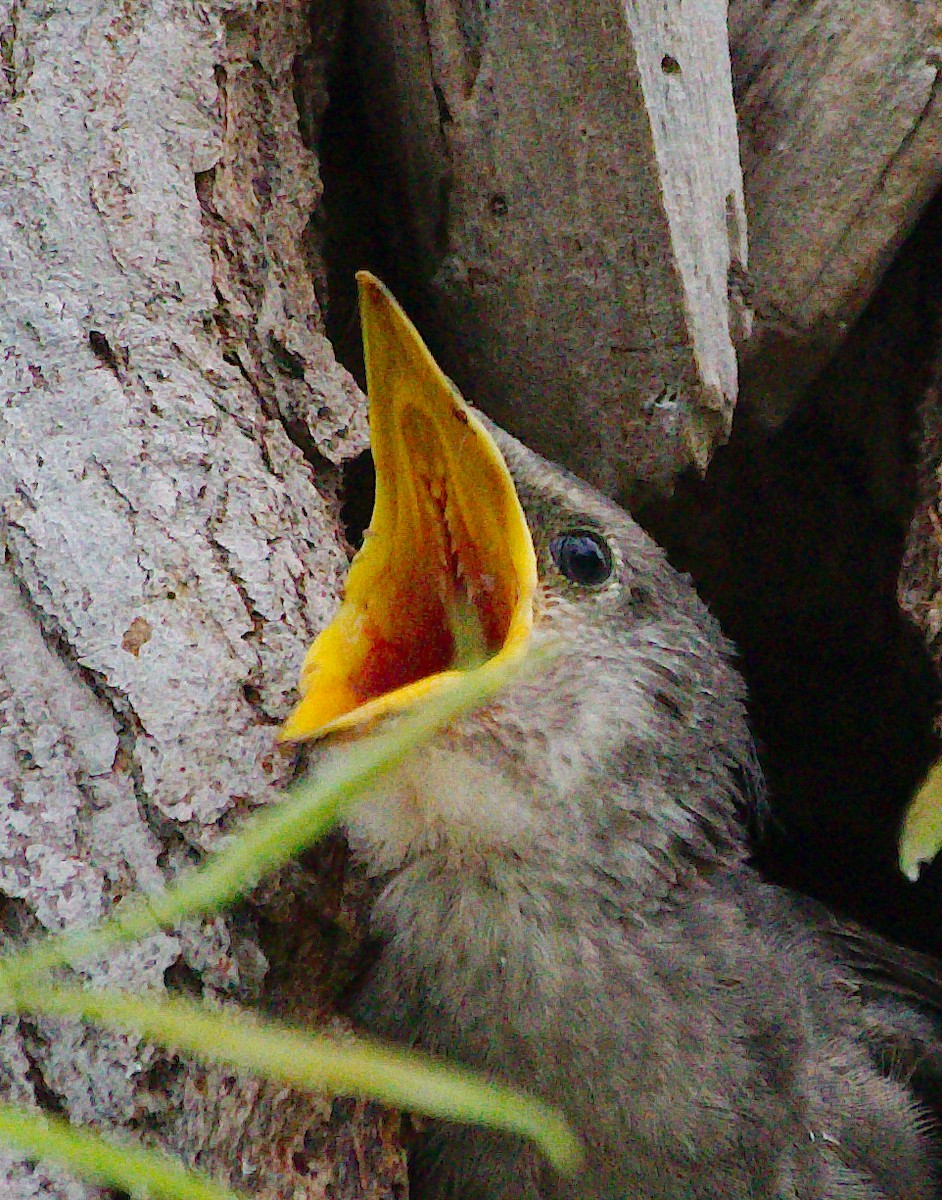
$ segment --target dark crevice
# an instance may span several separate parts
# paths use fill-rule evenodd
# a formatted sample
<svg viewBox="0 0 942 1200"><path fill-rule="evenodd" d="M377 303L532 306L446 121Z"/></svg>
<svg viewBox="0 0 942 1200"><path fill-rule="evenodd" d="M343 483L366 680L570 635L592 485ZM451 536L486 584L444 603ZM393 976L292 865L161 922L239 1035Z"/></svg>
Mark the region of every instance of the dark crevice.
<svg viewBox="0 0 942 1200"><path fill-rule="evenodd" d="M396 225L396 184L378 158L365 105L357 49L360 38L356 23L356 5L349 5L327 81L329 102L324 113L318 152L323 188L319 219L322 256L326 277L325 327L339 361L364 385L363 359L357 308L355 272L363 267L372 271L394 288L402 302L409 304L408 272L402 266L408 256L402 232Z"/></svg>
<svg viewBox="0 0 942 1200"><path fill-rule="evenodd" d="M223 354L224 361L238 370L256 398L260 408L269 420L276 421L283 427L288 438L301 453L314 472L315 478L332 480L336 478L338 468L318 447L305 421L300 417L284 413L268 403L256 385L236 352L228 351ZM279 353L293 361L296 357L287 348L281 347ZM292 374L293 367L285 366L286 373ZM276 363L281 367L280 359L273 353ZM266 453L266 466L275 473L267 459ZM279 345L270 339L271 344Z"/></svg>
<svg viewBox="0 0 942 1200"><path fill-rule="evenodd" d="M96 358L120 379L122 367L126 368L128 364L127 350L119 349L122 361L119 365L118 357L105 334L97 330L89 330L88 335L89 346Z"/></svg>
<svg viewBox="0 0 942 1200"><path fill-rule="evenodd" d="M338 467L319 448L313 438L306 422L299 417L293 417L287 414L280 414L279 419L288 438L301 453L308 464L313 470L315 476L322 484L328 481L332 484L338 473Z"/></svg>
<svg viewBox="0 0 942 1200"><path fill-rule="evenodd" d="M319 161L323 184L321 246L326 276L327 301L324 310L326 330L338 358L363 385L364 377L354 274L361 267L375 267L379 242L376 234L377 204L364 151L366 120L356 61L352 46L352 11L349 6L338 50L328 80L329 103L324 115L319 148Z"/></svg>
<svg viewBox="0 0 942 1200"><path fill-rule="evenodd" d="M375 495L375 470L371 453L367 451L350 461L344 468L341 490L341 518L346 539L351 549L356 550L362 545L364 533L370 521Z"/></svg>
<svg viewBox="0 0 942 1200"><path fill-rule="evenodd" d="M277 339L273 334L269 332L268 341L268 347L275 365L282 373L295 380L303 380L305 376L305 366L304 359L299 355L295 353Z"/></svg>
<svg viewBox="0 0 942 1200"><path fill-rule="evenodd" d="M915 887L903 879L896 864L896 838L901 811L940 747L932 730L941 690L922 637L898 610L896 588L908 527L917 503L916 458L919 436L917 407L929 381L942 305L942 201L935 201L901 253L860 321L787 424L770 436L747 411L738 411L730 444L718 452L705 480L682 479L672 499L650 503L638 516L680 567L688 571L737 646L750 692L750 709L768 779L772 817L759 855L768 876L823 899L837 909L923 948L942 951L942 935L936 915L942 902L942 870L934 869Z"/></svg>
<svg viewBox="0 0 942 1200"><path fill-rule="evenodd" d="M164 982L169 991L176 995L185 995L198 1001L203 999L203 984L200 976L181 956L171 964L164 973Z"/></svg>
<svg viewBox="0 0 942 1200"><path fill-rule="evenodd" d="M19 945L45 932L26 900L0 893L0 947L7 948Z"/></svg>
<svg viewBox="0 0 942 1200"><path fill-rule="evenodd" d="M68 1118L67 1109L61 1097L48 1084L42 1072L41 1063L46 1056L47 1039L31 1021L21 1018L20 1025L22 1050L29 1064L26 1075L34 1094L36 1102L42 1111L52 1116Z"/></svg>

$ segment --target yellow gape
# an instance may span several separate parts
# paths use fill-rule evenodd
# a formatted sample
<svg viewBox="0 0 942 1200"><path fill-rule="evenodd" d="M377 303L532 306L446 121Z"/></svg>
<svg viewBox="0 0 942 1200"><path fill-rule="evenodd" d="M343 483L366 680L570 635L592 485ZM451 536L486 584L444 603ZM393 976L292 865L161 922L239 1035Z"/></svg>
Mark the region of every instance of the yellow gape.
<svg viewBox="0 0 942 1200"><path fill-rule="evenodd" d="M343 601L337 615L311 646L300 674L302 698L279 734L282 741L302 740L353 727L403 709L464 673L525 653L531 634L537 574L533 542L510 475L493 439L437 365L410 321L385 286L365 270L357 275L369 397L371 443L376 472L375 508L362 547L351 565Z"/></svg>

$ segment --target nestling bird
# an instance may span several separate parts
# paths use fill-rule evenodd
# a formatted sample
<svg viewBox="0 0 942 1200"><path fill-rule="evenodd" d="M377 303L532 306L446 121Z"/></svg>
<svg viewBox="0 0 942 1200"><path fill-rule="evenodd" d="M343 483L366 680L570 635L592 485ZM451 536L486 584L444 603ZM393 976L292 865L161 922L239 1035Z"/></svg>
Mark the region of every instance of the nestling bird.
<svg viewBox="0 0 942 1200"><path fill-rule="evenodd" d="M930 1124L908 1083L935 1036L927 1018L858 975L831 938L818 910L763 882L750 864L744 816L761 802L762 782L730 647L690 584L627 514L567 473L539 458L469 408L436 365L396 301L374 277L362 272L359 281L378 492L371 528L353 565L339 614L310 650L302 678L303 698L282 732L286 741L333 735L389 718L456 677L553 641L558 651L539 674L523 675L483 708L460 719L359 802L346 823L353 850L385 884L373 918L385 948L357 1009L369 1029L518 1083L562 1109L586 1144L585 1167L576 1181L559 1178L523 1142L482 1130L437 1126L415 1164L415 1194L423 1200L760 1200L929 1200L936 1187Z"/></svg>

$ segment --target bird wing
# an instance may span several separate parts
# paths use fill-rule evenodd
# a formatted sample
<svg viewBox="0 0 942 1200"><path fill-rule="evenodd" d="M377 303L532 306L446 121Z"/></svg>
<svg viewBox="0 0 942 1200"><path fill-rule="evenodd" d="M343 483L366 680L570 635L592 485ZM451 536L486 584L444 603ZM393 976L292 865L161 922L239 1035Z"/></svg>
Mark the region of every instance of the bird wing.
<svg viewBox="0 0 942 1200"><path fill-rule="evenodd" d="M804 901L814 926L863 1003L865 1031L874 1060L881 1068L911 1081L916 1092L933 1110L937 1120L942 1120L942 963L928 955L894 943L871 930L838 917L811 901Z"/></svg>

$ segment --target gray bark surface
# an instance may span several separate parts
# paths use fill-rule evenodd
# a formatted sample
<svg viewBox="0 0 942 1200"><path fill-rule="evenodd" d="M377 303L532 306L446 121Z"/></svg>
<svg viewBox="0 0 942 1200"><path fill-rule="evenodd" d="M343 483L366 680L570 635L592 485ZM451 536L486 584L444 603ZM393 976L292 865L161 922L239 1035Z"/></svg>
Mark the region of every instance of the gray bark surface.
<svg viewBox="0 0 942 1200"><path fill-rule="evenodd" d="M364 402L325 339L308 268L306 230L320 187L315 158L300 140L292 92L294 59L328 37L338 18L328 8L311 24L301 3L212 4L161 2L67 6L9 3L0 22L4 93L0 167L0 507L4 553L0 571L0 873L6 942L93 923L129 892L159 888L250 810L273 800L294 766L274 745L275 726L287 711L304 649L333 606L347 561L338 514L338 464L365 445ZM405 1178L392 1120L361 1106L331 1114L330 1102L199 1069L130 1038L73 1024L23 1018L0 1026L0 1080L4 1097L39 1105L100 1129L138 1133L264 1198L394 1194ZM176 978L193 992L254 1006L271 1004L268 966L251 910L149 939L81 972L96 982L159 988ZM0 1194L7 1200L54 1196L78 1200L100 1194L54 1171L1 1154ZM305 882L297 871L274 887L269 901L300 920L284 896ZM280 1011L316 1020L322 1003L311 975L306 1001ZM352 1154L368 1184L347 1169Z"/></svg>
<svg viewBox="0 0 942 1200"><path fill-rule="evenodd" d="M750 238L748 298L755 315L753 337L745 349L742 386L752 409L771 427L787 418L811 378L824 365L870 299L892 259L942 181L942 106L939 83L942 60L942 27L938 5L891 0L776 0L731 0L729 27Z"/></svg>
<svg viewBox="0 0 942 1200"><path fill-rule="evenodd" d="M376 172L393 201L413 275L424 282L422 316L446 367L468 396L532 446L609 492L638 484L662 488L691 463L704 470L715 446L728 437L737 388L735 342L744 334L748 314L728 297L728 279L746 267L746 232L723 0L549 2L488 5L469 0L437 0L417 7L408 0L356 0L357 32L365 99L383 164Z"/></svg>
<svg viewBox="0 0 942 1200"><path fill-rule="evenodd" d="M741 351L741 389L763 424L778 426L843 341L942 180L942 108L938 96L942 38L937 4L854 0L733 0L725 4L613 2L489 5L475 0L355 0L363 80L380 155L375 174L395 208L396 252L424 305L423 323L462 390L524 440L598 485L632 501L651 485L663 489L691 463L702 470L728 433L736 394L734 347Z"/></svg>

